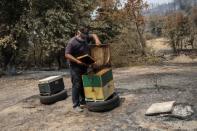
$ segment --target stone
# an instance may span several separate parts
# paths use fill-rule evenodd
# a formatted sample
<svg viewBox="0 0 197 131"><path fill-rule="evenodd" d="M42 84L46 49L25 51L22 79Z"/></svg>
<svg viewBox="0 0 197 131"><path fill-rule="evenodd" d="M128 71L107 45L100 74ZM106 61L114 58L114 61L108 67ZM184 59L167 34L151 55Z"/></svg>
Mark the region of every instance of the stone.
<svg viewBox="0 0 197 131"><path fill-rule="evenodd" d="M146 112L145 115L152 115L166 113L171 113L174 105L175 103L175 101L169 101L169 102L155 103L150 106Z"/></svg>

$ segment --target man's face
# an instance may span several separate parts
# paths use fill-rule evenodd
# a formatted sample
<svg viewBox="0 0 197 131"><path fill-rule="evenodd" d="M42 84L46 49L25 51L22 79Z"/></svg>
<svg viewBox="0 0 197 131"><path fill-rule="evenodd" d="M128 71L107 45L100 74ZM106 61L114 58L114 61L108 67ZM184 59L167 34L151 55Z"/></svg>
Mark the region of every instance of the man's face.
<svg viewBox="0 0 197 131"><path fill-rule="evenodd" d="M78 32L81 38L85 40L87 39L89 35L89 31L88 28L84 28L86 29L82 29L84 30L82 31L79 30Z"/></svg>
<svg viewBox="0 0 197 131"><path fill-rule="evenodd" d="M88 38L89 34L90 33L84 33L80 32L80 37L85 40Z"/></svg>

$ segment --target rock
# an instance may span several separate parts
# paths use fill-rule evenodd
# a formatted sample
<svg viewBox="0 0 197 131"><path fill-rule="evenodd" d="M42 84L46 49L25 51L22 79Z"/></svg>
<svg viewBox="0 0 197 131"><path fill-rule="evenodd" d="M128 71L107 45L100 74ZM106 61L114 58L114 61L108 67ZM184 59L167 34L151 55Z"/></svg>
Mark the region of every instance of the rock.
<svg viewBox="0 0 197 131"><path fill-rule="evenodd" d="M164 113L168 113L172 112L173 107L175 103L175 101L168 101L170 102L156 103L151 105L146 112L145 115L152 115Z"/></svg>

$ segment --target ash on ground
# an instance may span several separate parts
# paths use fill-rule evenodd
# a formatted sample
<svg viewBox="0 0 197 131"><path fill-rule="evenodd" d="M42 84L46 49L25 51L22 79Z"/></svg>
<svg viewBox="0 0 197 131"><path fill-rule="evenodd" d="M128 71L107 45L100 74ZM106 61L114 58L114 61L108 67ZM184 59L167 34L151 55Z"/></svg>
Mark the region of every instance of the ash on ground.
<svg viewBox="0 0 197 131"><path fill-rule="evenodd" d="M172 115L170 116L180 119L185 119L183 120L187 119L191 119L192 115L194 114L194 110L191 108L193 107L187 104L176 104L173 109L172 111Z"/></svg>

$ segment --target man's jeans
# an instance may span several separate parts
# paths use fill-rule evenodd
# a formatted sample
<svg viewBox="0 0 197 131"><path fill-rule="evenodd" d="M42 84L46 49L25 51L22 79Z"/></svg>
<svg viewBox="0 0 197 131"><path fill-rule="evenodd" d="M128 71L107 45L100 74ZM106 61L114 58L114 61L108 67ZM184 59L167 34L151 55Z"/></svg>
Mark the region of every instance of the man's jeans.
<svg viewBox="0 0 197 131"><path fill-rule="evenodd" d="M87 69L86 67L76 66L70 66L71 79L72 85L72 96L73 106L74 108L78 106L80 106L81 101L82 102L85 102L85 96L83 86L82 79L82 75L86 73L87 73Z"/></svg>

